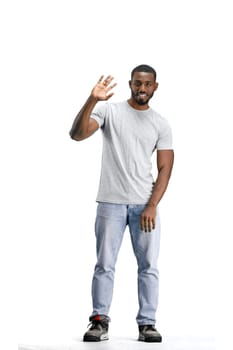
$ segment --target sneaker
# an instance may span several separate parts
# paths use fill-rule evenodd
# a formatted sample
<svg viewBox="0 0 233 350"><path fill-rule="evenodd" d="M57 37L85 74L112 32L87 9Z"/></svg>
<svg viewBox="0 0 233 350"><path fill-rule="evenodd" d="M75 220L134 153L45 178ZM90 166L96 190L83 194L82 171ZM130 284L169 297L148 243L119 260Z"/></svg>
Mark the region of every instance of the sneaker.
<svg viewBox="0 0 233 350"><path fill-rule="evenodd" d="M108 340L108 319L103 315L98 315L90 317L91 325L88 331L84 334L83 341L95 342L104 340Z"/></svg>
<svg viewBox="0 0 233 350"><path fill-rule="evenodd" d="M157 331L153 325L139 325L139 336L138 340L140 341L151 342L162 342L162 338L161 334Z"/></svg>

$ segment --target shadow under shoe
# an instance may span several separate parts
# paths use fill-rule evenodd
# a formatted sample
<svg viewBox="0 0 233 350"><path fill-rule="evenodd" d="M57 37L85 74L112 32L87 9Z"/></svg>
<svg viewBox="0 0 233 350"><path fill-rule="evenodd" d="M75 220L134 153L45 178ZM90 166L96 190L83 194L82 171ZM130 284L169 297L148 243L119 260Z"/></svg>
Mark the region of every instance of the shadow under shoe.
<svg viewBox="0 0 233 350"><path fill-rule="evenodd" d="M90 319L89 319L91 323L89 325L90 327L86 333L84 334L83 341L90 342L96 342L106 340L108 340L108 324L109 322L107 317L103 315L97 315L90 317Z"/></svg>
<svg viewBox="0 0 233 350"><path fill-rule="evenodd" d="M155 325L139 325L139 336L138 340L140 341L149 342L162 342L162 337L160 333L158 332L154 326Z"/></svg>

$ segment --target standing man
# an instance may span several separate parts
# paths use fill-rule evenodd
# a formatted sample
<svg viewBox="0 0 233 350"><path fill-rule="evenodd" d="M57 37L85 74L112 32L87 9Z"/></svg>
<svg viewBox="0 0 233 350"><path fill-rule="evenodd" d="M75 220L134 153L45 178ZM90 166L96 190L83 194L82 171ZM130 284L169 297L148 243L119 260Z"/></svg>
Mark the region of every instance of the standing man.
<svg viewBox="0 0 233 350"><path fill-rule="evenodd" d="M158 292L159 276L157 266L160 238L160 222L158 210L158 204L166 190L172 170L174 155L172 147L172 137L169 123L149 106L149 101L158 87L155 70L147 65L140 65L133 69L129 83L131 97L126 101L118 103L106 103L96 106L99 101L108 101L113 95L112 89L116 86L112 76L102 76L92 90L90 95L75 119L70 134L72 139L80 141L90 136L98 129L102 129L103 139L103 148L102 165L99 188L97 198L98 206L95 226L97 257L97 261L92 282L92 293L93 309L90 318L91 326L84 336L83 341L99 341L108 339L109 310L111 305L114 279L115 265L125 229L129 226L133 250L137 261L138 269L138 294L139 310L136 318L139 329L139 340L149 342L162 342L162 337L155 327L155 316L158 304ZM157 165L158 173L155 182L151 173L152 166L151 161L152 154L156 149L157 155Z"/></svg>

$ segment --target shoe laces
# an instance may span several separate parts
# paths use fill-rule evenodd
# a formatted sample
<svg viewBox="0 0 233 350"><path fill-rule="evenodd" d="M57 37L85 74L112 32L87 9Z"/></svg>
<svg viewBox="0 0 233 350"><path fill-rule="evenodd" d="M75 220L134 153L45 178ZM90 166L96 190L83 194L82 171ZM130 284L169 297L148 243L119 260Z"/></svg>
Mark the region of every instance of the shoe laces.
<svg viewBox="0 0 233 350"><path fill-rule="evenodd" d="M92 330L100 327L96 327L99 326L100 322L100 321L93 320L93 321L89 323L87 327L90 327L90 330Z"/></svg>
<svg viewBox="0 0 233 350"><path fill-rule="evenodd" d="M90 330L96 329L107 328L108 325L107 324L104 320L92 320L88 325L87 327L90 327Z"/></svg>

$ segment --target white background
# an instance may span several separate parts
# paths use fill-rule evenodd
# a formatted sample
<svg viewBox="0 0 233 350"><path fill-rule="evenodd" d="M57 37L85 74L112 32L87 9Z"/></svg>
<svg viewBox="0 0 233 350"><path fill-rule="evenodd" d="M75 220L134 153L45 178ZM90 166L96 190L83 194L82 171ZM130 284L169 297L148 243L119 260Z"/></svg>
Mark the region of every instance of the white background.
<svg viewBox="0 0 233 350"><path fill-rule="evenodd" d="M159 263L161 279L158 328L165 335L210 335L220 328L227 327L226 316L230 307L231 283L232 185L232 81L233 77L232 30L232 15L229 1L184 1L154 1L150 0L138 1L87 0L83 1L1 1L0 10L1 58L1 126L0 130L1 162L1 293L2 332L8 340L15 338L20 343L40 343L41 339L81 338L86 327L91 309L90 285L95 261L94 223L101 156L101 132L97 133L91 138L79 143L72 141L68 134L74 118L101 74L112 74L118 84L112 102L129 98L128 82L132 68L141 63L151 64L157 70L159 87L150 105L169 120L173 130L175 154L175 165L169 188L160 206L162 222L162 239ZM137 334L135 319L137 309L136 264L131 248L127 230L116 268L115 290L111 311L111 334Z"/></svg>

